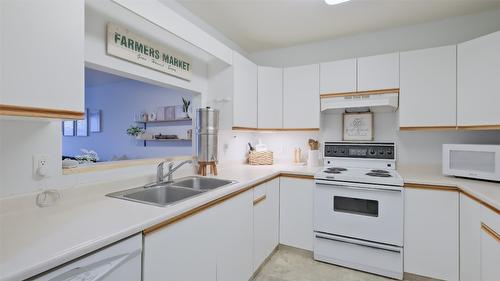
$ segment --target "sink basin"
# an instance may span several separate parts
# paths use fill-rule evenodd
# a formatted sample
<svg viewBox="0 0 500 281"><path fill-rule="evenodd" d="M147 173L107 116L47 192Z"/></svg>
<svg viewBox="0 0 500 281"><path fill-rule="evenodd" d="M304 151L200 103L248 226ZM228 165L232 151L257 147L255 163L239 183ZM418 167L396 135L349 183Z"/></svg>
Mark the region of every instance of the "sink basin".
<svg viewBox="0 0 500 281"><path fill-rule="evenodd" d="M193 189L188 188L176 187L169 185L156 185L158 186L146 187L148 188L141 187L113 193L107 194L107 196L122 199L163 207L169 205L197 195L202 193L205 191Z"/></svg>
<svg viewBox="0 0 500 281"><path fill-rule="evenodd" d="M171 186L190 188L196 190L205 190L203 191L215 189L226 185L234 183L234 181L218 179L214 178L209 178L194 176L182 178L173 182Z"/></svg>
<svg viewBox="0 0 500 281"><path fill-rule="evenodd" d="M179 179L171 183L155 184L112 193L105 195L107 196L141 203L164 207L198 195L205 192L230 184L235 183L235 181L226 180L211 178L207 178L194 176Z"/></svg>

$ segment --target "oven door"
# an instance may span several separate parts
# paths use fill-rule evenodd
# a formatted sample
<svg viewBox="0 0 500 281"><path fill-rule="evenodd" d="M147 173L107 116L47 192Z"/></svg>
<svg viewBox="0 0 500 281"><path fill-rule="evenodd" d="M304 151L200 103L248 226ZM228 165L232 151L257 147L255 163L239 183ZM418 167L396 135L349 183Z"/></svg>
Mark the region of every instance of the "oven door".
<svg viewBox="0 0 500 281"><path fill-rule="evenodd" d="M399 246L403 246L403 192L402 188L387 187L364 184L330 182L327 184L319 183L322 181L316 181L314 196L314 231L319 232L328 233L343 236Z"/></svg>

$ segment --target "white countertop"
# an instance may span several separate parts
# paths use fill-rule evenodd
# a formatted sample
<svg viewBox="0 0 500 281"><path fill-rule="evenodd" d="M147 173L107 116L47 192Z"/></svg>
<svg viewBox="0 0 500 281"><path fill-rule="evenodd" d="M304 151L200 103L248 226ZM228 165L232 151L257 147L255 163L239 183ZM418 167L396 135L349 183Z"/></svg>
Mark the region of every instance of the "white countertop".
<svg viewBox="0 0 500 281"><path fill-rule="evenodd" d="M211 191L171 206L159 207L106 197L104 195L111 192L136 187L146 183L150 177L78 188L62 191L63 197L56 205L46 208L39 208L34 205L34 195L0 200L0 280L21 280L40 273L139 232L149 227L215 199L250 185L275 176L282 172L303 175L313 175L319 168L287 165L255 166L237 164L218 167L220 178L239 181L238 183ZM440 175L440 170L433 167L402 167L398 170L407 183L414 183L457 186L500 210L500 184L446 177ZM190 175L190 169L180 169L176 176L180 177Z"/></svg>

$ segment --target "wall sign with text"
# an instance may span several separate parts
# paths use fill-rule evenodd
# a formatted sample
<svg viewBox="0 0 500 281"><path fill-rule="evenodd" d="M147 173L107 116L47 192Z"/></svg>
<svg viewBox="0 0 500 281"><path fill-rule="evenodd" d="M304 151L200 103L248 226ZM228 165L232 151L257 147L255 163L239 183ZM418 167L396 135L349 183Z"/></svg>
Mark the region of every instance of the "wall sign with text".
<svg viewBox="0 0 500 281"><path fill-rule="evenodd" d="M155 43L139 35L133 33L112 23L108 23L107 28L107 54L115 56L159 71L190 81L192 75L191 64L191 59L175 51Z"/></svg>

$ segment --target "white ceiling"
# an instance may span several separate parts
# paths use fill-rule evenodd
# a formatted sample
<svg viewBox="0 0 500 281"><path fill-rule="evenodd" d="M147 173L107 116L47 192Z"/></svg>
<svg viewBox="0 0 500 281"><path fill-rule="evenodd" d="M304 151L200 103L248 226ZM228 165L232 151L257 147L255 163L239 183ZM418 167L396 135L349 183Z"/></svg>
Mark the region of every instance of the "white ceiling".
<svg viewBox="0 0 500 281"><path fill-rule="evenodd" d="M181 5L232 40L249 53L331 39L343 36L420 23L456 16L475 13L491 9L500 8L500 0L354 0L338 5L330 6L325 4L323 0L177 0Z"/></svg>

